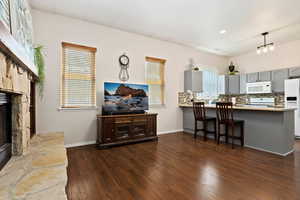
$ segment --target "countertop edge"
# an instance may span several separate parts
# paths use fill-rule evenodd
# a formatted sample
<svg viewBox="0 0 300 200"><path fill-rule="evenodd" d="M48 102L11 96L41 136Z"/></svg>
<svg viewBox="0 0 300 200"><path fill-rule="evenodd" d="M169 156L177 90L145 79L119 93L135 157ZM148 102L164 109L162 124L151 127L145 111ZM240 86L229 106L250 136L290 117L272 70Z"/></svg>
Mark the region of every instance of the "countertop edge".
<svg viewBox="0 0 300 200"><path fill-rule="evenodd" d="M238 110L242 110L257 111L261 111L278 112L282 112L293 111L297 109L295 108L269 108L263 107L265 108L259 107L243 107L233 106L233 109ZM192 108L192 105L186 104L178 104L179 107L184 108ZM207 108L215 109L217 107L210 105L206 105L206 109Z"/></svg>

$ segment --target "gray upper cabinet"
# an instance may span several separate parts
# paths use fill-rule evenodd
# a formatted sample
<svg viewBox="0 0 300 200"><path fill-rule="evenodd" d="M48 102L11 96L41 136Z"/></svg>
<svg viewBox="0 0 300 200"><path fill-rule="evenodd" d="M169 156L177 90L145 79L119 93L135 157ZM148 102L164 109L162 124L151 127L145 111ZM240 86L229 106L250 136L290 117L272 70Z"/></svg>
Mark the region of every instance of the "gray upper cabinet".
<svg viewBox="0 0 300 200"><path fill-rule="evenodd" d="M229 75L228 78L228 93L231 94L240 94L240 76L238 75Z"/></svg>
<svg viewBox="0 0 300 200"><path fill-rule="evenodd" d="M190 90L194 92L202 92L203 90L203 72L201 71L196 71L188 70L184 72L184 89L185 91Z"/></svg>
<svg viewBox="0 0 300 200"><path fill-rule="evenodd" d="M283 70L278 70L272 71L272 88L273 92L284 92L284 80L288 79L289 75L289 70L287 69L281 69Z"/></svg>
<svg viewBox="0 0 300 200"><path fill-rule="evenodd" d="M259 80L258 76L258 72L254 72L256 73L248 73L247 76L247 82L250 83L257 82Z"/></svg>
<svg viewBox="0 0 300 200"><path fill-rule="evenodd" d="M270 71L266 71L264 72L259 72L259 78L258 76L259 80L260 81L271 81L271 72Z"/></svg>
<svg viewBox="0 0 300 200"><path fill-rule="evenodd" d="M289 77L300 77L300 67L292 67L294 68L290 68L289 71Z"/></svg>
<svg viewBox="0 0 300 200"><path fill-rule="evenodd" d="M247 74L241 74L240 77L240 94L246 94L246 90L247 80Z"/></svg>

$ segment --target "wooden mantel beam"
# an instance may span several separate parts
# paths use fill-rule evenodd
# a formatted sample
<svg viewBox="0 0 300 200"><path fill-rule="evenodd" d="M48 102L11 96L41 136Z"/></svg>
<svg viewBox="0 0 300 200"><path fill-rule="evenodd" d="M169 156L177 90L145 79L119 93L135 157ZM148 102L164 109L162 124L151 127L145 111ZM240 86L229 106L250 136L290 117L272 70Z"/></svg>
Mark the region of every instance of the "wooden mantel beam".
<svg viewBox="0 0 300 200"><path fill-rule="evenodd" d="M17 64L25 69L29 71L36 77L38 76L37 68L33 62L29 59L27 57L25 50L14 38L7 29L1 20L0 21L0 51L2 52L10 58Z"/></svg>

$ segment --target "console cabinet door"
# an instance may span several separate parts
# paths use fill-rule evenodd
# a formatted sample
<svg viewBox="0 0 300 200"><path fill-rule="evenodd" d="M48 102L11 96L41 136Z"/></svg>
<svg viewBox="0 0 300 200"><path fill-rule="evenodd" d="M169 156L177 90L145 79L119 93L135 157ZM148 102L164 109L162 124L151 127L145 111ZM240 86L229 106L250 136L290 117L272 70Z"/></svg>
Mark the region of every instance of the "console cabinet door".
<svg viewBox="0 0 300 200"><path fill-rule="evenodd" d="M131 138L137 139L135 138L141 138L145 137L148 129L147 121L147 117L136 117L138 118L133 118L132 123L130 128L131 130L130 134Z"/></svg>
<svg viewBox="0 0 300 200"><path fill-rule="evenodd" d="M115 141L114 132L113 119L101 119L103 124L102 127L102 132L101 130L102 136L102 142L105 143L109 143Z"/></svg>
<svg viewBox="0 0 300 200"><path fill-rule="evenodd" d="M154 116L150 116L149 118L148 116L148 120L147 124L148 124L147 136L156 136L156 117Z"/></svg>
<svg viewBox="0 0 300 200"><path fill-rule="evenodd" d="M248 73L247 76L247 82L250 83L257 82L258 80L258 73L256 72L254 73Z"/></svg>
<svg viewBox="0 0 300 200"><path fill-rule="evenodd" d="M278 70L272 71L272 88L273 92L284 92L284 80L288 79L288 69L281 69L283 70Z"/></svg>
<svg viewBox="0 0 300 200"><path fill-rule="evenodd" d="M114 125L113 140L116 141L126 140L130 138L130 135L131 131L130 127L132 120L130 117L125 117L127 118L115 118Z"/></svg>
<svg viewBox="0 0 300 200"><path fill-rule="evenodd" d="M259 72L259 81L271 81L271 72L270 71L267 71L263 72Z"/></svg>

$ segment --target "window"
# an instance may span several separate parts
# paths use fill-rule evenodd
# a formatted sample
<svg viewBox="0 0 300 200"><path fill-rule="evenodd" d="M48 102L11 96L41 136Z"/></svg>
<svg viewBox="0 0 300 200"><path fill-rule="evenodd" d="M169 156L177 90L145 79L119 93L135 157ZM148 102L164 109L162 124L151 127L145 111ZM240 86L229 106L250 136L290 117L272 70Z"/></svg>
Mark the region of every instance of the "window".
<svg viewBox="0 0 300 200"><path fill-rule="evenodd" d="M163 105L164 103L164 91L165 87L164 82L164 76L165 64L166 60L156 58L146 57L146 81L149 86L149 95L150 105Z"/></svg>
<svg viewBox="0 0 300 200"><path fill-rule="evenodd" d="M216 98L218 95L218 75L216 72L204 70L203 73L203 92L197 94L198 97L208 99L212 98Z"/></svg>
<svg viewBox="0 0 300 200"><path fill-rule="evenodd" d="M73 44L62 42L63 56L62 68L61 107L64 108L70 108L91 107L96 106L96 100L95 77L95 58L96 48L94 48Z"/></svg>

